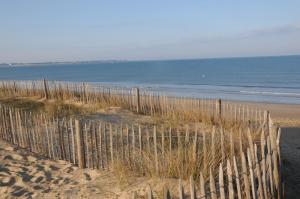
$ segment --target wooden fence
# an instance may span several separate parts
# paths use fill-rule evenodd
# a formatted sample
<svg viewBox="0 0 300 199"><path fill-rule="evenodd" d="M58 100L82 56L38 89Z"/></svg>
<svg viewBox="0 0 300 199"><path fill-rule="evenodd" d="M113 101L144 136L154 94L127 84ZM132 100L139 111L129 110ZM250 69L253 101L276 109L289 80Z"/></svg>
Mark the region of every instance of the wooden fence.
<svg viewBox="0 0 300 199"><path fill-rule="evenodd" d="M143 126L136 124L114 124L80 118L50 118L46 115L33 113L0 105L0 135L1 139L15 145L51 159L58 159L65 160L77 165L81 168L88 168L104 170L118 169L122 167L142 175L166 177L174 177L182 179L190 179L190 194L185 193L179 180L179 197L183 198L188 195L193 198L283 198L280 150L280 129L273 127L273 123L268 113L264 123L257 129L245 128L232 131L225 130L220 126L215 126L208 131L189 125L184 128L178 128L155 126ZM155 195L150 191L148 196L152 199ZM200 186L195 185L194 180L199 181ZM175 190L169 190L169 194Z"/></svg>
<svg viewBox="0 0 300 199"><path fill-rule="evenodd" d="M159 115L176 117L180 119L184 119L197 121L210 120L219 121L220 119L236 123L239 122L247 122L262 124L263 122L263 110L247 107L249 106L223 102L218 99L201 99L178 97L173 97L167 96L137 88L132 88L107 86L95 84L49 81L44 80L42 81L1 81L0 86L0 95L8 97L11 96L36 96L43 97L47 99L64 100L69 100L78 101L82 103L97 104L103 104L109 106L119 106L139 113L153 115Z"/></svg>

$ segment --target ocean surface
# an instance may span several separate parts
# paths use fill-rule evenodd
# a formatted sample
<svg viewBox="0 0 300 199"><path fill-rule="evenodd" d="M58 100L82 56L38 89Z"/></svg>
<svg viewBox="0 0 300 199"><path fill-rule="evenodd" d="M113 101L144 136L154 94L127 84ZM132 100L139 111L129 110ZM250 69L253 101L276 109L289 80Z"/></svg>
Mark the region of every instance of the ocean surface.
<svg viewBox="0 0 300 199"><path fill-rule="evenodd" d="M108 85L113 85L129 87L140 87L151 91L160 92L164 94L175 96L203 97L208 98L219 98L233 100L239 100L265 102L300 104L300 56L282 56L278 57L231 58L206 59L186 60L150 61L123 61L91 62L65 63L50 63L40 64L12 65L4 64L0 65L0 80L33 80L42 79L68 81L100 83Z"/></svg>

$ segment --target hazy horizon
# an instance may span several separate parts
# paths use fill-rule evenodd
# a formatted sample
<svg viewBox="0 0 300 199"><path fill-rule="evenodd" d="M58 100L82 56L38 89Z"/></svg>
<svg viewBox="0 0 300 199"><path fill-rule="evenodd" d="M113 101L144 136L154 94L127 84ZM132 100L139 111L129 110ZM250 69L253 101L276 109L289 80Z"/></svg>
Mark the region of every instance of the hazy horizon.
<svg viewBox="0 0 300 199"><path fill-rule="evenodd" d="M178 61L183 60L181 61L188 60L200 60L227 59L241 59L246 58L244 59L251 58L263 58L282 57L295 57L300 56L300 54L291 54L289 55L282 55L256 56L239 56L233 57L235 56L229 57L214 57L194 58L184 58L164 59L135 59L137 60L131 59L110 59L104 60L106 59L84 60L78 60L54 61L56 60L52 61L32 62L4 62L0 63L0 65L3 64L5 65L10 64L25 64L23 65L38 64L57 63L71 63L90 62L136 62L155 61Z"/></svg>
<svg viewBox="0 0 300 199"><path fill-rule="evenodd" d="M42 2L34 0L22 1L13 0L0 2L0 22L1 26L0 37L0 63L67 62L93 60L161 60L241 57L300 55L300 50L300 1L286 2L281 1L263 2L258 0L247 2L228 1L224 2L214 1L205 2L193 1L186 2L176 1L162 1L155 0L150 2L138 1L123 2L103 1L61 1L55 0L47 2Z"/></svg>

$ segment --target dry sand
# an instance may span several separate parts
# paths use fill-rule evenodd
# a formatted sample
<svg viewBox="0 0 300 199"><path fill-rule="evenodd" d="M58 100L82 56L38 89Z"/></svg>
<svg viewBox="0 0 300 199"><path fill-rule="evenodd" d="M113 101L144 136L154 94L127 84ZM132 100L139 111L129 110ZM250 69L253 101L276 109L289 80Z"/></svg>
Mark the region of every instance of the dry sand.
<svg viewBox="0 0 300 199"><path fill-rule="evenodd" d="M1 198L14 198L18 197L23 198L75 198L95 198L98 196L106 197L107 196L112 196L116 190L114 190L116 186L111 186L108 191L104 189L113 182L113 178L109 177L109 173L102 173L90 170L81 170L74 166L63 161L52 161L39 157L38 157L23 150L17 149L5 143L1 142L0 153L0 190ZM110 181L103 184L99 183L98 185L94 184L95 180L101 176L102 179L110 179ZM97 189L97 185L101 186L102 190Z"/></svg>
<svg viewBox="0 0 300 199"><path fill-rule="evenodd" d="M0 141L0 198L6 199L17 198L36 198L41 199L64 198L69 199L89 198L94 199L132 198L135 192L139 196L145 195L149 185L155 190L154 195L161 195L165 185L176 190L178 181L174 179L163 180L156 178L135 177L131 175L126 176L126 181L122 180L119 175L110 171L98 171L90 169L80 169L73 165L64 161L54 161L43 158L22 149L14 147L4 142Z"/></svg>

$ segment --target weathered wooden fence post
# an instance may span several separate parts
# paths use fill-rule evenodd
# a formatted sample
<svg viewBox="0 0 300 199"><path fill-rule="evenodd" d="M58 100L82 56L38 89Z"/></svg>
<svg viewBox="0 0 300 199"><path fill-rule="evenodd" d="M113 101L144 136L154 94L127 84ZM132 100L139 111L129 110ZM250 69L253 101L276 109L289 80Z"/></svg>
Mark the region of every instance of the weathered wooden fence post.
<svg viewBox="0 0 300 199"><path fill-rule="evenodd" d="M184 193L184 189L182 184L182 180L180 178L179 180L179 184L178 189L179 199L184 199L185 198Z"/></svg>
<svg viewBox="0 0 300 199"><path fill-rule="evenodd" d="M155 165L156 173L158 176L159 172L158 157L157 142L157 137L156 126L154 126L153 133L154 144L155 160Z"/></svg>
<svg viewBox="0 0 300 199"><path fill-rule="evenodd" d="M43 79L44 89L44 94L46 99L49 99L49 92L47 82L45 78Z"/></svg>
<svg viewBox="0 0 300 199"><path fill-rule="evenodd" d="M135 92L136 90L136 112L139 113L140 113L141 108L140 105L140 95L139 88L136 88Z"/></svg>
<svg viewBox="0 0 300 199"><path fill-rule="evenodd" d="M210 179L209 177L210 181L209 180L210 184L210 195L211 197L209 198L213 199L217 199L217 195L215 183L214 176L213 178L211 167L210 169Z"/></svg>
<svg viewBox="0 0 300 199"><path fill-rule="evenodd" d="M269 127L269 111L265 110L267 111L264 111L264 123L267 127L268 129Z"/></svg>
<svg viewBox="0 0 300 199"><path fill-rule="evenodd" d="M220 199L225 199L225 193L224 180L224 176L223 171L222 164L220 164L219 169L219 185L220 195Z"/></svg>
<svg viewBox="0 0 300 199"><path fill-rule="evenodd" d="M152 190L149 184L148 189L148 197L146 198L151 199L155 198L153 196Z"/></svg>
<svg viewBox="0 0 300 199"><path fill-rule="evenodd" d="M216 117L217 119L221 119L222 109L221 99L217 99L216 102Z"/></svg>
<svg viewBox="0 0 300 199"><path fill-rule="evenodd" d="M12 140L12 144L17 144L16 140L16 136L15 132L16 134L13 120L12 111L12 110L13 109L9 108L9 112L10 126L11 127L10 130L11 135L12 139L11 142Z"/></svg>
<svg viewBox="0 0 300 199"><path fill-rule="evenodd" d="M193 176L190 176L190 198L192 199L196 199L196 192L194 182Z"/></svg>
<svg viewBox="0 0 300 199"><path fill-rule="evenodd" d="M15 97L17 94L17 88L15 80L13 83L13 93Z"/></svg>
<svg viewBox="0 0 300 199"><path fill-rule="evenodd" d="M113 169L114 167L114 155L113 140L113 134L112 129L112 125L110 122L109 126L110 138L110 149L111 161L111 165Z"/></svg>
<svg viewBox="0 0 300 199"><path fill-rule="evenodd" d="M83 139L82 141L82 136L80 130L80 125L78 120L76 118L75 123L75 129L77 145L77 150L78 160L78 164L79 168L84 168L85 164L84 163L84 154L82 148L83 146L82 145Z"/></svg>
<svg viewBox="0 0 300 199"><path fill-rule="evenodd" d="M88 102L87 93L87 87L85 83L83 81L83 103L87 103Z"/></svg>

